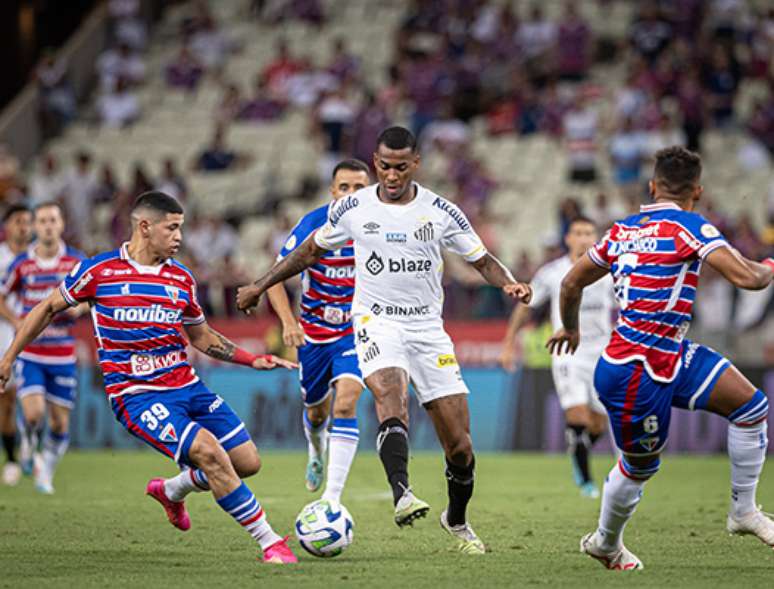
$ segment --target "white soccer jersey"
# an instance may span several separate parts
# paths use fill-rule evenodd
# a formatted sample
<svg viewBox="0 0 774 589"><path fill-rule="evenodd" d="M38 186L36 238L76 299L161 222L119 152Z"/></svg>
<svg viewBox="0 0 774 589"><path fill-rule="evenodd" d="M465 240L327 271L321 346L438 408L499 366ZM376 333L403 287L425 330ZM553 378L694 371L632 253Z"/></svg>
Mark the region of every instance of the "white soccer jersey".
<svg viewBox="0 0 774 589"><path fill-rule="evenodd" d="M580 309L579 324L581 339L577 356L598 356L607 344L613 328L613 313L616 306L613 291L613 282L609 274L584 290ZM537 308L550 299L552 325L555 331L562 327L560 311L560 300L561 282L573 265L568 255L543 265L535 275L532 281L533 297L529 305Z"/></svg>
<svg viewBox="0 0 774 589"><path fill-rule="evenodd" d="M13 261L17 256L10 248L5 241L0 244L0 276L5 277L8 269ZM0 353L3 353L9 347L14 335L13 327L6 321L0 318ZM21 311L19 303L15 294L11 294L6 299L6 303L9 308L18 312Z"/></svg>
<svg viewBox="0 0 774 589"><path fill-rule="evenodd" d="M461 210L456 205L415 183L416 197L408 204L389 204L378 200L377 185L369 186L333 203L329 210L328 221L315 235L315 241L322 248L333 250L343 247L350 239L354 242L356 273L353 316L368 314L403 323L440 323L443 303L442 275L443 271L442 248L460 255L468 262L474 262L487 254L486 249Z"/></svg>

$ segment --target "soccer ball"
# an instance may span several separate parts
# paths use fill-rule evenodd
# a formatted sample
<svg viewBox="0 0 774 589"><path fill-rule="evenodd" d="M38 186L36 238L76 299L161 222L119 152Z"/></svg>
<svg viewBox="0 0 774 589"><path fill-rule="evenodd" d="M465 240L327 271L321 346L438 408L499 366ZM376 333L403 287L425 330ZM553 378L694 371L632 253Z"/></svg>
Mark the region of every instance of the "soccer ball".
<svg viewBox="0 0 774 589"><path fill-rule="evenodd" d="M296 535L302 547L312 555L325 558L338 556L348 546L352 543L354 523L350 514L344 506L334 501L322 500L317 500L305 506L297 516L295 527Z"/></svg>

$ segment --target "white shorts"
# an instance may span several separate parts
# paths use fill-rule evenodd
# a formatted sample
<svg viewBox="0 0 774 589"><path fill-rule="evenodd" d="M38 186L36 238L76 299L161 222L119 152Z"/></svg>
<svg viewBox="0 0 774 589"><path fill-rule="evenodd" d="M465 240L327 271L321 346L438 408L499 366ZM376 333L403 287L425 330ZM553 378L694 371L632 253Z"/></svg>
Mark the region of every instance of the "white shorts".
<svg viewBox="0 0 774 589"><path fill-rule="evenodd" d="M439 398L456 394L467 394L469 391L462 378L451 339L441 324L417 327L376 317L369 315L355 317L354 323L357 355L364 380L376 371L385 368L399 367L406 371L413 385L419 402L423 404Z"/></svg>
<svg viewBox="0 0 774 589"><path fill-rule="evenodd" d="M605 415L607 411L600 401L594 387L594 373L598 358L586 356L564 356L552 358L552 371L554 383L561 407L564 411L574 406L587 405L594 412Z"/></svg>

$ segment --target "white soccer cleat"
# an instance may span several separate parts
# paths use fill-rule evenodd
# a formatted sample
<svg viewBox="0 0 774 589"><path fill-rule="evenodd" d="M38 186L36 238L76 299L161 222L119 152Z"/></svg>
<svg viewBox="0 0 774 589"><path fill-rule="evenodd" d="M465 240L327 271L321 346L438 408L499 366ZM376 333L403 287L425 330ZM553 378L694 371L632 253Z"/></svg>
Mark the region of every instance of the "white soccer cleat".
<svg viewBox="0 0 774 589"><path fill-rule="evenodd" d="M3 466L2 477L2 483L8 486L16 486L20 481L22 474L22 470L19 464L14 462L8 462Z"/></svg>
<svg viewBox="0 0 774 589"><path fill-rule="evenodd" d="M468 523L452 526L448 523L446 510L444 510L440 517L440 523L441 527L458 540L458 550L464 554L479 555L487 553L483 543Z"/></svg>
<svg viewBox="0 0 774 589"><path fill-rule="evenodd" d="M413 526L413 522L417 519L424 518L427 514L430 508L429 504L420 499L415 496L410 489L406 489L395 507L395 516L394 520L399 527L403 527L407 525Z"/></svg>
<svg viewBox="0 0 774 589"><path fill-rule="evenodd" d="M774 548L774 521L758 507L757 509L739 518L735 517L729 513L727 519L727 531L732 534L743 535L753 535L760 539L763 543Z"/></svg>
<svg viewBox="0 0 774 589"><path fill-rule="evenodd" d="M612 552L605 552L598 546L598 535L594 532L586 535L580 540L580 552L584 553L597 560L609 570L628 571L644 569L641 560L622 545L619 550Z"/></svg>

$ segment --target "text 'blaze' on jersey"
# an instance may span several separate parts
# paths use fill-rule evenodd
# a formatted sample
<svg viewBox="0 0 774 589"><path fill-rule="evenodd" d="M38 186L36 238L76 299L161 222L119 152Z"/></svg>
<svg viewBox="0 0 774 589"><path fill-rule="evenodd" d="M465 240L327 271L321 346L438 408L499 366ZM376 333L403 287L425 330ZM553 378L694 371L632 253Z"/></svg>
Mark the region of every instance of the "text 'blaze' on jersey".
<svg viewBox="0 0 774 589"><path fill-rule="evenodd" d="M355 269L354 252L351 242L346 242L342 248L327 252L302 274L302 292L300 322L307 340L317 343L330 343L352 333L352 303L355 287ZM304 216L291 231L278 257L278 261L285 257L301 244L313 233L326 223L330 205L323 205Z"/></svg>
<svg viewBox="0 0 774 589"><path fill-rule="evenodd" d="M362 189L332 204L325 225L315 233L315 242L324 249L335 250L352 241L354 245L355 264L357 277L352 308L355 315L371 314L392 320L410 323L441 322L443 299L442 275L443 271L442 248L460 255L470 263L482 258L487 252L465 215L456 205L415 183L416 198L406 204L390 204L380 201L377 194L377 184Z"/></svg>
<svg viewBox="0 0 774 589"><path fill-rule="evenodd" d="M184 326L203 323L205 318L197 300L196 285L192 272L175 260L169 259L157 266L143 266L131 259L125 243L120 249L98 255L84 261L68 275L60 286L60 292L71 306L87 301L90 305L100 365L108 398L131 393L178 389L199 381L187 358Z"/></svg>
<svg viewBox="0 0 774 589"><path fill-rule="evenodd" d="M0 290L4 296L16 295L21 316L25 316L39 303L44 300L81 261L85 257L81 252L61 242L57 254L51 259L42 259L36 255L34 242L25 253L16 257L7 270ZM54 317L50 325L18 355L22 359L45 364L70 364L76 362L75 341L72 331L74 320L68 313L60 313Z"/></svg>
<svg viewBox="0 0 774 589"><path fill-rule="evenodd" d="M672 382L680 368L682 343L690 325L702 261L716 248L730 246L718 229L699 214L683 210L672 202L641 206L640 212L616 223L597 245L589 251L590 258L597 264L610 270L614 280L615 292L621 310L617 324L605 352L605 359L620 364L635 360L641 360L650 376L660 382Z"/></svg>

